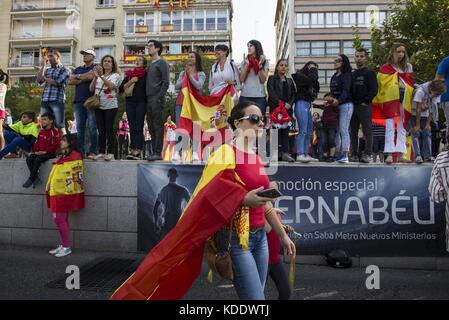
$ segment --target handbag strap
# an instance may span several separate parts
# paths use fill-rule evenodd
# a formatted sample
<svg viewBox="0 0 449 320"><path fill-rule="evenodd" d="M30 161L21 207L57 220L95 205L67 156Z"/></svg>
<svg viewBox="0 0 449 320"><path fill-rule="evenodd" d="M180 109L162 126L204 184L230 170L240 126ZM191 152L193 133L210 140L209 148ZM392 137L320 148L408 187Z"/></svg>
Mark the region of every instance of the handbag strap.
<svg viewBox="0 0 449 320"><path fill-rule="evenodd" d="M105 83L102 79L103 83L103 85L102 85L100 90L99 90L98 94L95 95L101 96L100 95L105 85ZM105 80L110 80L108 79L112 76L110 74L110 76ZM98 82L98 79L97 80Z"/></svg>

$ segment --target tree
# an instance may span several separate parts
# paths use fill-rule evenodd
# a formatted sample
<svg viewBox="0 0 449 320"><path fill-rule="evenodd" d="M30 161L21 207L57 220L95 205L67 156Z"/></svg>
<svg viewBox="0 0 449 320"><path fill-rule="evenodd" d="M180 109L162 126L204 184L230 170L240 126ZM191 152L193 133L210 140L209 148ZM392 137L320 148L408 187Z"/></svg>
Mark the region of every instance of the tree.
<svg viewBox="0 0 449 320"><path fill-rule="evenodd" d="M434 78L437 66L444 57L449 56L449 0L395 0L395 4L391 6L391 14L385 21L381 29L372 28L372 60L375 67L378 68L386 62L391 46L396 42L401 42L406 46L411 62L414 68L415 78L417 83L422 83L430 80Z"/></svg>

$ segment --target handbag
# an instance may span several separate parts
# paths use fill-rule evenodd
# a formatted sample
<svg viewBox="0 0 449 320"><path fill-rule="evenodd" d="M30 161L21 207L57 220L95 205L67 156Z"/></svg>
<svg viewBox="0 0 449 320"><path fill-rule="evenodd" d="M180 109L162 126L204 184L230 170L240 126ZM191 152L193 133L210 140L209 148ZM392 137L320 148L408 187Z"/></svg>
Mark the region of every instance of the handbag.
<svg viewBox="0 0 449 320"><path fill-rule="evenodd" d="M126 89L125 90L125 97L129 97L133 96L133 92L135 87L135 83L133 83Z"/></svg>
<svg viewBox="0 0 449 320"><path fill-rule="evenodd" d="M230 253L231 248L232 226L232 220L228 230L227 228L223 228L206 241L205 252L205 258L208 265L210 269L221 277L225 279L233 281L234 277L232 266L232 261Z"/></svg>
<svg viewBox="0 0 449 320"><path fill-rule="evenodd" d="M84 103L84 105L87 109L92 110L98 109L100 106L100 94L103 89L105 85L104 81L103 84L99 92L94 95L93 96L88 98Z"/></svg>

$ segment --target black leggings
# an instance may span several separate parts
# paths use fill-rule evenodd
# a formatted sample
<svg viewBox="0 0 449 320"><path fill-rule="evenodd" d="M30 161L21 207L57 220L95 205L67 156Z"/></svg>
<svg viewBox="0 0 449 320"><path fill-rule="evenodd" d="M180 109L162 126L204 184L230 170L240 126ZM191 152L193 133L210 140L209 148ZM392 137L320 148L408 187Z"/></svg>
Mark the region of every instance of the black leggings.
<svg viewBox="0 0 449 320"><path fill-rule="evenodd" d="M112 109L105 110L97 109L95 111L95 115L98 131L99 154L114 154L115 139L114 128L114 123L118 110L119 109L116 108ZM107 145L107 151L105 150Z"/></svg>
<svg viewBox="0 0 449 320"><path fill-rule="evenodd" d="M276 264L270 265L269 264L269 268L268 272L270 277L271 277L275 284L277 288L279 295L278 300L289 300L289 299L291 295L291 290L289 282L287 273L283 265L282 261L281 261Z"/></svg>

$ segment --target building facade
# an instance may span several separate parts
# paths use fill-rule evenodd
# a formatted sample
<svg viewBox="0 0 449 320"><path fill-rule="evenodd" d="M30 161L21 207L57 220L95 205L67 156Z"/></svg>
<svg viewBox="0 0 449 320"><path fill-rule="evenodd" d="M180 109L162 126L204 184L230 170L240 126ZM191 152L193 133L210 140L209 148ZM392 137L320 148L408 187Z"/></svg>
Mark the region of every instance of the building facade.
<svg viewBox="0 0 449 320"><path fill-rule="evenodd" d="M354 26L358 29L361 40L367 49L371 49L371 39L370 32L371 22L373 18L377 24L381 25L387 16L389 6L394 0L278 0L275 18L277 59L284 58L288 59L291 74L308 62L312 60L318 63L320 80L322 87L321 93L328 91L330 80L334 72L332 63L338 54L347 54L351 61L354 53L353 42L355 37Z"/></svg>
<svg viewBox="0 0 449 320"><path fill-rule="evenodd" d="M106 54L111 54L116 57L122 70L133 66L137 55L147 55L146 45L149 39L159 40L164 44L163 57L170 61L178 61L186 58L189 51L197 51L204 54L208 58L214 59L213 51L216 44L224 44L230 46L232 41L232 19L233 13L232 0L209 0L181 1L160 0L158 6L154 5L152 0L1 0L0 7L2 19L0 23L0 68L7 70L14 82L19 80L34 82L41 55L41 47L56 48L62 52L62 64L72 68L82 63L81 49L96 48L98 61Z"/></svg>

